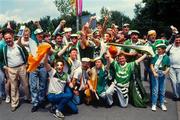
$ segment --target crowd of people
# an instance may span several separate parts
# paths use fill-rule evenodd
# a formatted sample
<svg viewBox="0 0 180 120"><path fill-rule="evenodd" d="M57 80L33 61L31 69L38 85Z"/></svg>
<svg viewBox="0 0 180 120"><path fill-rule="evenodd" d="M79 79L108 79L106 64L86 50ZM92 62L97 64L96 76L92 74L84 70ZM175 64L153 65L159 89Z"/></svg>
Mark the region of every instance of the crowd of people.
<svg viewBox="0 0 180 120"><path fill-rule="evenodd" d="M66 21L61 19L60 23L52 34L43 31L40 25L36 22L36 30L32 31L27 27L24 29L23 36L17 37L12 28L8 28L0 31L0 104L4 98L6 103L10 103L12 112L16 111L20 104L20 94L19 87L22 86L24 95L23 99L24 101L32 104L31 112L35 112L42 108L46 108L46 105L50 103L51 105L50 111L58 118L64 118L64 113L69 112L74 113L78 113L78 105L83 103L96 105L101 104L108 108L111 107L116 99L121 107L127 107L129 103L130 103L136 107L146 108L149 100L152 105L151 110L156 112L156 107L158 104L163 111L167 111L167 108L165 104L166 80L170 79L172 84L173 94L174 95L173 100L180 100L180 63L178 53L180 53L180 35L175 27L172 27L172 35L169 40L164 36L158 36L155 30L148 30L147 35L140 39L140 32L136 30L130 30L130 25L127 23L122 26L122 28L114 24L109 28L105 27L109 18L104 17L104 24L97 23L96 29L92 30L91 27L92 20L97 18L93 16L82 28L83 29L72 34L72 29L66 26ZM149 79L150 91L150 96L147 96L146 91L143 86L141 78L142 73L146 73L144 78ZM139 46L149 49L152 48L154 54L138 49ZM35 58L34 63L32 66L32 58ZM140 70L144 65L144 71ZM35 68L30 70L30 66Z"/></svg>

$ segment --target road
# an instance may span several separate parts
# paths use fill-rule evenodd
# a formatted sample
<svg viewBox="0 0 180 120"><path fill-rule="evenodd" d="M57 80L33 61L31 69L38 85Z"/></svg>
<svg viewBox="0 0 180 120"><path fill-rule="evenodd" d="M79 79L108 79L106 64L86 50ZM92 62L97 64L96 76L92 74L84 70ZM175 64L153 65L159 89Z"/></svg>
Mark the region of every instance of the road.
<svg viewBox="0 0 180 120"><path fill-rule="evenodd" d="M150 105L146 108L135 108L134 106L130 105L126 108L121 108L117 105L112 106L111 108L99 107L88 106L84 104L78 106L79 110L79 114L73 114L67 115L65 116L65 120L178 120L177 107L176 102L175 102L171 100L172 95L171 88L169 80L167 83L167 87L166 98L167 103L166 103L168 110L167 112L162 111L159 107L156 112L151 111L151 107ZM11 112L10 109L10 104L6 104L4 101L0 106L0 120L57 120L57 118L54 118L52 114L46 109L41 109L37 112L33 113L30 112L31 108L31 104L23 103L21 105L15 112ZM147 91L149 91L148 82L143 83Z"/></svg>

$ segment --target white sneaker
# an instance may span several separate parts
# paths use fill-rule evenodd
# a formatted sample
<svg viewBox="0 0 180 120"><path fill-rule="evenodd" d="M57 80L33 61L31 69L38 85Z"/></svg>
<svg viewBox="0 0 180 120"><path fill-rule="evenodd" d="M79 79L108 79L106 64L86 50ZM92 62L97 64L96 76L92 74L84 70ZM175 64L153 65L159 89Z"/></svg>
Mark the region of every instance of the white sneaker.
<svg viewBox="0 0 180 120"><path fill-rule="evenodd" d="M6 96L5 102L8 103L10 103L10 96L8 96L10 95Z"/></svg>
<svg viewBox="0 0 180 120"><path fill-rule="evenodd" d="M156 105L152 105L152 106L151 110L154 111L156 111Z"/></svg>
<svg viewBox="0 0 180 120"><path fill-rule="evenodd" d="M167 111L167 107L163 104L160 106L163 111Z"/></svg>
<svg viewBox="0 0 180 120"><path fill-rule="evenodd" d="M64 115L61 113L63 112L61 112L57 110L56 110L55 114L52 114L57 118L64 118Z"/></svg>

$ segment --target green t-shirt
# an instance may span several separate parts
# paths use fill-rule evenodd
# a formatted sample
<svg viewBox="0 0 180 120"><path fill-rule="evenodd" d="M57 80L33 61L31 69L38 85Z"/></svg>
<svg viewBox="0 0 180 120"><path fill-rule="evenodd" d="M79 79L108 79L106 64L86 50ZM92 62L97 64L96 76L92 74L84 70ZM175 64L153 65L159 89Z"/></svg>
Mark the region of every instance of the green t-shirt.
<svg viewBox="0 0 180 120"><path fill-rule="evenodd" d="M159 70L163 70L163 71L168 67L170 67L170 60L168 55L164 55L160 65L159 66ZM156 54L155 57L152 58L151 63L151 64L155 65L156 61L158 60L159 56L160 55Z"/></svg>
<svg viewBox="0 0 180 120"><path fill-rule="evenodd" d="M131 75L133 71L135 66L135 62L126 63L124 66L119 65L117 61L113 61L110 66L110 69L114 69L115 71L115 79L117 83L125 84L129 83Z"/></svg>

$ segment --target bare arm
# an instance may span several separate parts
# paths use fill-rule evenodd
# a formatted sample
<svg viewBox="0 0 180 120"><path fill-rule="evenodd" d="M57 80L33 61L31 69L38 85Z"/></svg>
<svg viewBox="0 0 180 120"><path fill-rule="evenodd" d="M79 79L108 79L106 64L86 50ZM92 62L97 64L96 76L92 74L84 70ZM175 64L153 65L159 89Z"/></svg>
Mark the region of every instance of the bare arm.
<svg viewBox="0 0 180 120"><path fill-rule="evenodd" d="M135 59L136 64L138 64L142 61L147 57L147 54L145 54L139 58L136 60Z"/></svg>
<svg viewBox="0 0 180 120"><path fill-rule="evenodd" d="M60 56L64 53L67 49L68 48L73 44L71 43L67 44L69 45L64 46L62 50L59 51L57 55Z"/></svg>
<svg viewBox="0 0 180 120"><path fill-rule="evenodd" d="M45 69L48 71L50 71L52 68L48 62L48 55L46 54L44 61Z"/></svg>

